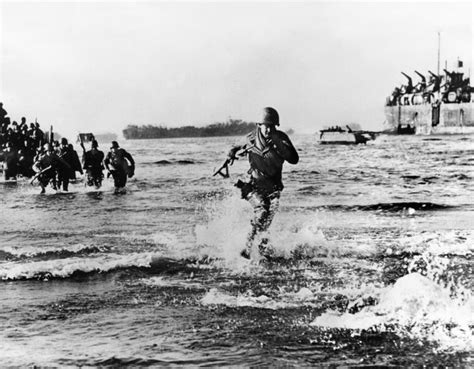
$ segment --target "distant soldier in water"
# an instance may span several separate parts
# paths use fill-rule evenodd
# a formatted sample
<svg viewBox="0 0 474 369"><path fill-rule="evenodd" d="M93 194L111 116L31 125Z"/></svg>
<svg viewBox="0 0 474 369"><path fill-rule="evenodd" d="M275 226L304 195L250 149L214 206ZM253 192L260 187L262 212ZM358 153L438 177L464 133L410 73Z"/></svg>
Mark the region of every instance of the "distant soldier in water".
<svg viewBox="0 0 474 369"><path fill-rule="evenodd" d="M66 166L58 166L58 186L63 188L63 191L68 191L68 187L70 178L72 174L74 166L74 156L69 147L67 138L61 138L61 144L57 150L59 150L59 157L63 159L68 165Z"/></svg>
<svg viewBox="0 0 474 369"><path fill-rule="evenodd" d="M83 175L83 171L81 162L77 153L74 149L74 148L73 144L69 143L68 146L69 150L71 154L71 168L70 179L74 181L76 180L76 171Z"/></svg>
<svg viewBox="0 0 474 369"><path fill-rule="evenodd" d="M94 138L91 143L91 150L86 151L82 142L81 141L81 145L84 151L83 158L83 167L86 172L86 182L87 186L94 186L98 189L101 187L104 176L103 173L104 165L103 167L104 153L98 149L98 143Z"/></svg>
<svg viewBox="0 0 474 369"><path fill-rule="evenodd" d="M44 151L38 158L33 167L33 168L37 173L32 182L37 178L42 189L40 193L45 193L45 189L47 185L51 182L53 189L55 190L57 189L56 176L57 171L65 170L70 169L68 164L54 152L50 144L46 143L44 146Z"/></svg>
<svg viewBox="0 0 474 369"><path fill-rule="evenodd" d="M287 161L291 164L298 164L299 156L290 139L285 133L276 129L279 124L279 114L274 108L266 107L263 112L263 118L254 131L247 136L247 144L233 147L229 152L228 157L232 161L236 159L236 155L241 149L248 153L250 168L250 181L246 183L239 180L236 185L241 189L242 197L250 202L254 209L254 215L251 224L252 228L247 238L246 248L242 250L241 255L246 258L250 258L250 252L257 234L265 231L269 228L279 204L280 193L283 189L282 176L283 163ZM265 255L271 251L265 248L266 240L262 240L258 247L260 252Z"/></svg>
<svg viewBox="0 0 474 369"><path fill-rule="evenodd" d="M133 157L124 149L120 148L117 141L112 141L112 145L109 152L106 157L104 162L105 166L112 176L113 176L115 189L114 193L119 194L125 192L125 186L127 181L127 177L131 178L134 174L135 168L135 163Z"/></svg>

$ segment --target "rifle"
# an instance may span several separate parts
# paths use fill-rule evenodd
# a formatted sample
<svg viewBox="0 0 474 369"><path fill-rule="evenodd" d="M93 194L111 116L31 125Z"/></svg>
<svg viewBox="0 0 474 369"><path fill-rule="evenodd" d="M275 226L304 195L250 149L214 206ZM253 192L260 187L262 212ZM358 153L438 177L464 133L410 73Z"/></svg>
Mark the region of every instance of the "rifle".
<svg viewBox="0 0 474 369"><path fill-rule="evenodd" d="M222 176L224 178L228 178L230 177L229 173L229 169L228 166L233 164L233 160L232 160L229 158L227 158L221 166L221 167L214 172L213 176L215 176L218 174ZM225 173L221 172L225 169Z"/></svg>
<svg viewBox="0 0 474 369"><path fill-rule="evenodd" d="M85 146L84 145L83 138L81 134L79 134L80 145L83 150L84 155L86 152Z"/></svg>
<svg viewBox="0 0 474 369"><path fill-rule="evenodd" d="M30 182L30 184L33 184L35 180L39 178L40 175L52 168L51 164L50 166L47 167L38 172L33 178Z"/></svg>
<svg viewBox="0 0 474 369"><path fill-rule="evenodd" d="M229 170L229 165L233 165L234 161L239 159L235 154L234 157L230 158L230 157L226 159L219 169L218 169L214 172L213 176L215 176L218 174L222 176L224 178L228 178L230 177ZM246 155L250 150L254 148L254 146L249 146L251 147L246 148L241 152L237 154L240 158ZM225 169L225 173L221 172Z"/></svg>

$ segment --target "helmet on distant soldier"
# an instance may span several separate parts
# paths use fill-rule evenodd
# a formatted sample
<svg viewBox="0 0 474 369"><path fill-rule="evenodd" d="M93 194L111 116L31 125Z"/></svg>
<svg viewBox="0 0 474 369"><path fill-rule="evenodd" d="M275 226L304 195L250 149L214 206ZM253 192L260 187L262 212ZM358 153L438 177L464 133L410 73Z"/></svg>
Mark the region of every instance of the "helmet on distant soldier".
<svg viewBox="0 0 474 369"><path fill-rule="evenodd" d="M263 118L261 122L261 124L271 125L275 126L279 126L279 115L277 111L274 108L270 107L265 107L263 110Z"/></svg>
<svg viewBox="0 0 474 369"><path fill-rule="evenodd" d="M119 148L118 142L116 141L112 141L111 145L112 143L111 149L114 148Z"/></svg>
<svg viewBox="0 0 474 369"><path fill-rule="evenodd" d="M61 137L61 144L64 145L68 145L68 140L67 139L63 137L62 139Z"/></svg>
<svg viewBox="0 0 474 369"><path fill-rule="evenodd" d="M99 146L97 140L93 139L91 142L91 147L96 148Z"/></svg>

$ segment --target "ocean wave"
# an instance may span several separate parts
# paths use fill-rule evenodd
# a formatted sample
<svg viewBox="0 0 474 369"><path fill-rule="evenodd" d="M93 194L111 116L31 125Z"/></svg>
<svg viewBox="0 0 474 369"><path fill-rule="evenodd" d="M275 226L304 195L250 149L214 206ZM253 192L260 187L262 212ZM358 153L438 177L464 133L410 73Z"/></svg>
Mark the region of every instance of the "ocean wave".
<svg viewBox="0 0 474 369"><path fill-rule="evenodd" d="M472 231L452 230L448 232L435 231L413 232L409 232L398 239L398 244L395 249L386 250L389 255L401 251L414 254L417 253L422 253L432 255L445 255L468 256L474 254L474 235Z"/></svg>
<svg viewBox="0 0 474 369"><path fill-rule="evenodd" d="M201 290L206 288L202 283L196 282L191 279L190 280L186 279L180 279L172 278L174 279L167 278L163 276L154 276L149 278L145 278L138 280L138 284L140 284L152 287L165 287L169 288L170 287L184 289L190 289Z"/></svg>
<svg viewBox="0 0 474 369"><path fill-rule="evenodd" d="M124 255L110 254L93 257L78 257L76 253L73 257L60 259L38 260L25 262L25 260L20 260L10 261L1 265L0 272L0 280L8 281L23 280L39 280L62 279L78 277L87 275L107 273L122 270L133 270L142 272L151 275L160 274L171 275L178 274L182 272L191 273L204 269L212 269L225 267L227 265L224 260L202 256L175 257L163 256L156 253L149 252L147 253L137 253Z"/></svg>
<svg viewBox="0 0 474 369"><path fill-rule="evenodd" d="M190 165L198 163L197 161L188 159L170 160L162 159L164 160L158 160L158 161L142 163L144 165L156 165L160 166L173 165Z"/></svg>
<svg viewBox="0 0 474 369"><path fill-rule="evenodd" d="M63 248L51 247L26 247L22 246L21 248L11 247L6 247L0 250L0 260L15 260L29 258L64 258L79 255L105 252L111 248L107 246L99 246L79 244L69 245Z"/></svg>
<svg viewBox="0 0 474 369"><path fill-rule="evenodd" d="M318 208L333 210L360 211L373 211L396 212L406 211L410 212L415 211L432 211L452 209L458 207L454 205L442 204L427 202L390 202L388 203L379 203L363 205L327 205L319 206Z"/></svg>
<svg viewBox="0 0 474 369"><path fill-rule="evenodd" d="M250 290L243 293L238 293L237 295L233 295L227 292L212 288L202 297L201 302L204 305L222 305L230 307L247 307L274 310L289 308L294 308L304 306L310 306L315 307L321 304L317 302L317 298L309 288L303 287L296 292L292 293L283 293L275 297L271 297L264 294L256 295Z"/></svg>
<svg viewBox="0 0 474 369"><path fill-rule="evenodd" d="M98 274L123 269L136 267L141 268L150 268L154 255L151 253L121 255L102 255L94 258L88 257L81 258L77 257L40 261L35 261L24 263L4 263L0 270L0 279L5 281L24 280L32 279L37 280L62 279L77 276L97 273Z"/></svg>

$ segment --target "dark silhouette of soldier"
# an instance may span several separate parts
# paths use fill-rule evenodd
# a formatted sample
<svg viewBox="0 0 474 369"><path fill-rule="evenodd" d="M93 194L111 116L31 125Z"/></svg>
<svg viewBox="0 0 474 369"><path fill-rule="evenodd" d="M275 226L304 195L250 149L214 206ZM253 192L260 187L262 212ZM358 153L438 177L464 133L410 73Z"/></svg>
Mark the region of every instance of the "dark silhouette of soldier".
<svg viewBox="0 0 474 369"><path fill-rule="evenodd" d="M240 146L234 146L229 152L228 156L230 160L235 160L238 151L243 150L247 153L250 166L250 182L247 183L240 181L235 185L241 189L242 197L250 202L253 206L254 216L251 222L252 228L247 238L246 248L241 251L241 255L246 258L250 258L250 251L257 235L267 230L271 223L278 206L280 194L283 189L282 174L283 165L286 160L291 164L298 164L299 156L290 139L285 133L275 128L280 125L278 112L274 108L266 107L263 111L263 120L257 124L256 129L247 136L247 143ZM272 251L265 248L266 241L262 240L258 247L260 252L265 256Z"/></svg>
<svg viewBox="0 0 474 369"><path fill-rule="evenodd" d="M104 153L98 149L98 143L94 138L91 143L91 149L88 151L86 151L82 142L81 143L84 152L83 155L83 167L86 172L86 184L89 186L94 186L98 189L101 187L104 176L103 173L104 168L103 163L104 157Z"/></svg>

